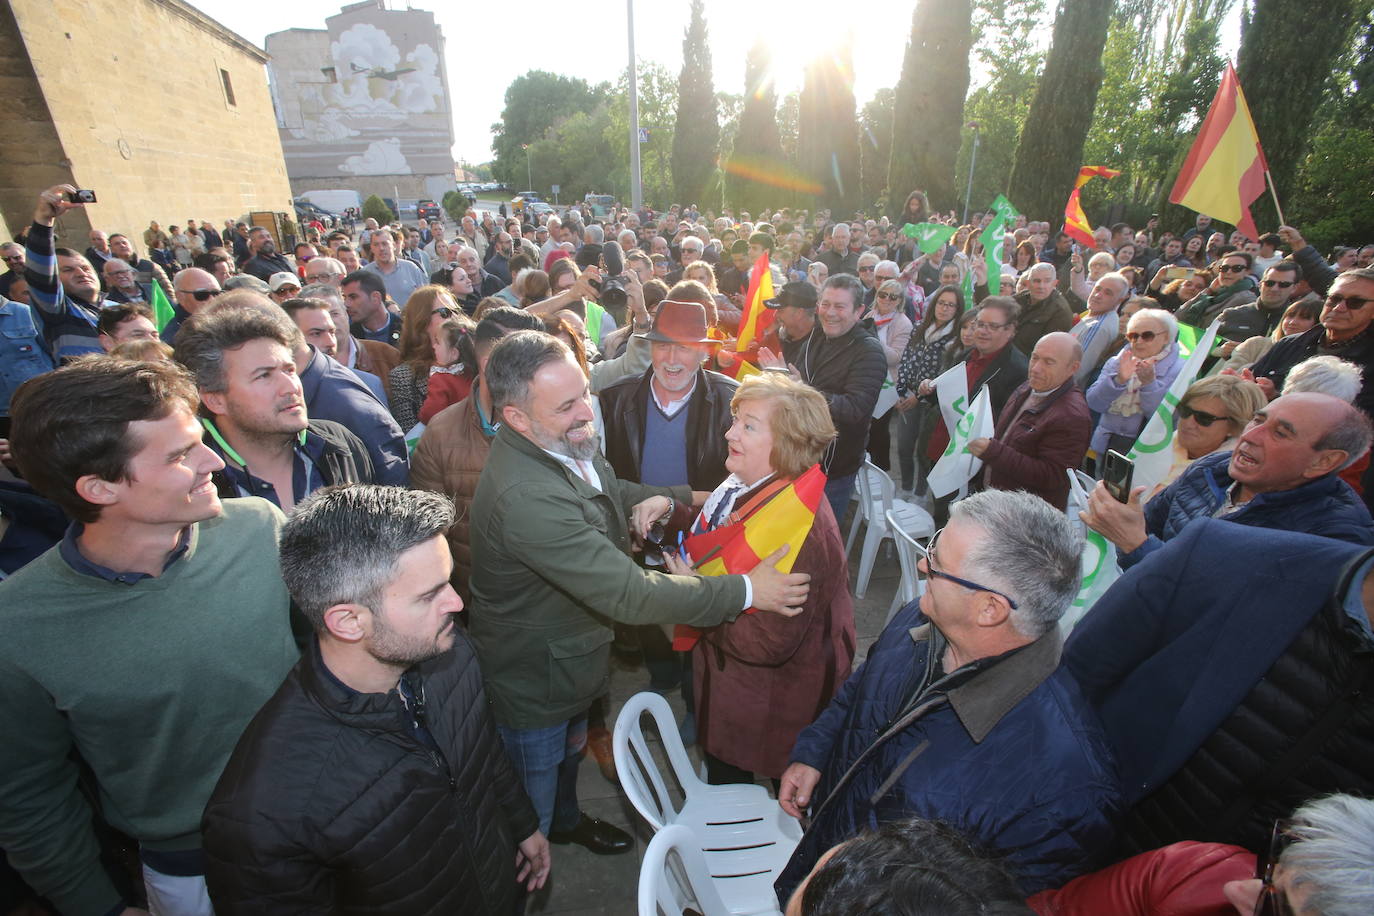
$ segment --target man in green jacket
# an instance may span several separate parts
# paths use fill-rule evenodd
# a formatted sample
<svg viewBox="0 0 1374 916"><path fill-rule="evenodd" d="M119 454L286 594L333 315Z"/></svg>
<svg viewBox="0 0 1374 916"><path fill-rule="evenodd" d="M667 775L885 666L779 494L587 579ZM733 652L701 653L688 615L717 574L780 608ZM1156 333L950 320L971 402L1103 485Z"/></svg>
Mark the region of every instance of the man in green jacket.
<svg viewBox="0 0 1374 916"><path fill-rule="evenodd" d="M587 380L564 343L539 331L522 331L507 336L493 351L485 372L495 415L501 423L473 500L471 529L473 561L471 631L501 736L540 818L540 829L555 843L575 842L600 854L628 851L632 841L622 830L579 812L576 794L577 770L585 743L587 709L607 687L612 624L683 623L707 628L731 620L747 608L794 616L806 599L809 575L781 573L771 565L785 554L781 549L745 575L684 578L642 568L630 559L631 533L641 537L652 523L693 498L688 487L658 488L620 481L599 451Z"/></svg>

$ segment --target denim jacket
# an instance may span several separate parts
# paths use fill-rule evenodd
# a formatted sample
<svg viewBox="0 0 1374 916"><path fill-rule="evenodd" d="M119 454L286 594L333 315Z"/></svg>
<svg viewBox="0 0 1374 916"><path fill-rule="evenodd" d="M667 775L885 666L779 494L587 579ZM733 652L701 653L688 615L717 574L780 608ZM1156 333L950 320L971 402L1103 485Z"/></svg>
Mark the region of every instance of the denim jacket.
<svg viewBox="0 0 1374 916"><path fill-rule="evenodd" d="M53 362L43 341L42 334L28 305L0 297L0 416L9 416L9 406L12 396L19 385L28 379L54 369Z"/></svg>

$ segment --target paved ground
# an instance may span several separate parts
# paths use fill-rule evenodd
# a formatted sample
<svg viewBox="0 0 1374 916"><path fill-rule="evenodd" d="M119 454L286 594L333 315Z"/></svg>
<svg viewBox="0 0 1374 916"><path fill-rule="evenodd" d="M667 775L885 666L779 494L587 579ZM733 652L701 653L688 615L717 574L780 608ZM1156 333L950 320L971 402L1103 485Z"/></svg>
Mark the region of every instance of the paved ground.
<svg viewBox="0 0 1374 916"><path fill-rule="evenodd" d="M562 916L633 916L637 911L635 903L640 862L651 834L617 786L607 782L589 756L580 769L579 792L583 810L635 833L637 841L634 853L608 857L596 856L572 845L553 847L553 869L549 886L531 900L528 910L530 914L558 914ZM880 633L898 584L899 572L895 553L885 548L879 554L865 599L855 601L855 619L859 653L863 654ZM617 659L613 661L611 681L612 714L617 713L627 698L648 687L648 674L640 665L631 666ZM851 588L857 570L862 531L850 559ZM681 697L675 692L668 698L680 716L682 709ZM847 524L841 526L843 535L848 533Z"/></svg>

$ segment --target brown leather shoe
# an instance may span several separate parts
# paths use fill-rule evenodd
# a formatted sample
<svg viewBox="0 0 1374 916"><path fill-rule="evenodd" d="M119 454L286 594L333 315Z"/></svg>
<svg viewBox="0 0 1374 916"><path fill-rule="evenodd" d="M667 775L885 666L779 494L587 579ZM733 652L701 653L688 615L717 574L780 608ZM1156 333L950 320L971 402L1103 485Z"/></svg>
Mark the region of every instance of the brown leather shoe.
<svg viewBox="0 0 1374 916"><path fill-rule="evenodd" d="M616 769L614 757L612 735L605 726L589 728L587 739L587 745L603 776L613 784L619 785L618 775Z"/></svg>

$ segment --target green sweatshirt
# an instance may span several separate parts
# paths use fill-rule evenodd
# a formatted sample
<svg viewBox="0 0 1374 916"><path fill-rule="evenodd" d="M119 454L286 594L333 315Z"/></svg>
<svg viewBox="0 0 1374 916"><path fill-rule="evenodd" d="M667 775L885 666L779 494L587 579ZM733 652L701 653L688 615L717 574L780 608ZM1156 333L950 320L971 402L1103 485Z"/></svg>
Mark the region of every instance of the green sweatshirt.
<svg viewBox="0 0 1374 916"><path fill-rule="evenodd" d="M95 773L105 820L151 849L198 849L200 816L226 761L250 719L277 688L298 658L289 623L289 598L280 575L276 539L285 516L265 499L225 500L223 516L193 526L187 551L160 576L125 585L72 570L56 546L0 585L0 846L23 877L66 916L105 913L120 897L100 867L89 807L77 787L77 769L68 756L73 746Z"/></svg>

